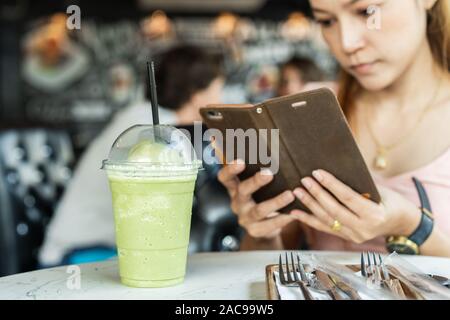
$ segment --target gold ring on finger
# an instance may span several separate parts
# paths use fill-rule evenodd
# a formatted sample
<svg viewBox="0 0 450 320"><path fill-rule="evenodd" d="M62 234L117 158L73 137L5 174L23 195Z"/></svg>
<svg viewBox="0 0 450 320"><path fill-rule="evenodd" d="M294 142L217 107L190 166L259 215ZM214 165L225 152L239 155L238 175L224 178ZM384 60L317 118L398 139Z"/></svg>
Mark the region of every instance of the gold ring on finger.
<svg viewBox="0 0 450 320"><path fill-rule="evenodd" d="M338 220L334 220L332 225L331 226L332 231L338 232L342 229L342 225Z"/></svg>

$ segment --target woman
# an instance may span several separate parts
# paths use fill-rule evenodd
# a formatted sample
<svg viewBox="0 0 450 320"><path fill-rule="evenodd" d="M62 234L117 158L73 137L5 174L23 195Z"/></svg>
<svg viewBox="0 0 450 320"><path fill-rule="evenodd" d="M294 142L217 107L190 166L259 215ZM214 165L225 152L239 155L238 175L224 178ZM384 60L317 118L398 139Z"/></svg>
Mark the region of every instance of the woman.
<svg viewBox="0 0 450 320"><path fill-rule="evenodd" d="M423 242L418 246L422 255L450 256L450 127L447 123L450 118L450 4L448 0L335 0L310 0L315 18L321 25L324 38L343 70L340 86L339 97L358 144L383 198L382 204L376 204L358 194L327 172L318 168L313 175L302 180L300 188L286 191L273 199L257 204L252 199L251 194L272 180L271 176L258 174L240 183L236 176L246 167L240 160L223 168L219 175L221 182L228 188L232 201L232 209L247 232L240 249L283 249L298 248L300 235L305 235L310 249L386 251L385 239L391 236L411 237L427 217L421 209L416 189L411 178L415 177L422 182L430 199L435 220L433 228L422 230ZM312 215L296 210L282 215L277 211L293 201L296 197L312 211ZM374 10L380 14L382 28L373 28L375 16L368 15Z"/></svg>

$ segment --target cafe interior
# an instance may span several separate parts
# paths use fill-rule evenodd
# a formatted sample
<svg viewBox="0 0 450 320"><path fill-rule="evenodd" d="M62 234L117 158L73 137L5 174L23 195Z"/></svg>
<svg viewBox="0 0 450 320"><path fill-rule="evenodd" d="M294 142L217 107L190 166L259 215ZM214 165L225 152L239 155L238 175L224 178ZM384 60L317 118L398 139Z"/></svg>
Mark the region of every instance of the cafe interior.
<svg viewBox="0 0 450 320"><path fill-rule="evenodd" d="M39 267L39 251L43 243L47 228L85 150L118 111L142 98L146 72L146 63L155 55L180 43L194 44L222 57L225 80L221 100L225 103L256 103L275 96L279 80L279 65L296 56L312 59L330 80L334 78L336 70L335 64L321 40L317 28L309 17L307 1L205 1L149 0L111 2L103 1L46 1L2 1L1 53L2 69L1 77L0 130L1 165L0 256L5 257L0 263L0 276L33 270ZM222 251L238 251L242 233L229 207L228 195L216 178L205 171L197 182L193 212L189 252ZM100 240L69 248L60 263L99 261L115 255L114 245ZM81 29L66 29L66 10L72 3L81 7ZM65 50L69 46L75 50Z"/></svg>

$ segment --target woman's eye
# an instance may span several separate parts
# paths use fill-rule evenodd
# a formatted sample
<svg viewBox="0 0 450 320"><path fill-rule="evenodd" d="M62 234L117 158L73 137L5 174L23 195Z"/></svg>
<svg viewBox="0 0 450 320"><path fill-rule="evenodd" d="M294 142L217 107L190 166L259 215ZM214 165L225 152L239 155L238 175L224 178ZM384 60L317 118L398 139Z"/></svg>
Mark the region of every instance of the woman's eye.
<svg viewBox="0 0 450 320"><path fill-rule="evenodd" d="M317 20L317 21L321 26L325 27L329 27L333 24L334 20L332 19L323 19L321 20Z"/></svg>
<svg viewBox="0 0 450 320"><path fill-rule="evenodd" d="M368 8L364 9L362 9L357 11L358 15L365 17L371 16L372 14L371 10Z"/></svg>

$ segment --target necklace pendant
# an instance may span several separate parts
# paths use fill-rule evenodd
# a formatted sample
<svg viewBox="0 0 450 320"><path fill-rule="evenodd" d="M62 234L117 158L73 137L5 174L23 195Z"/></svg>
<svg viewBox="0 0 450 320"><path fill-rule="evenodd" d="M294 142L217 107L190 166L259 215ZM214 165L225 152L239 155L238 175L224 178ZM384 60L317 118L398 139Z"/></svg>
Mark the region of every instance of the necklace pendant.
<svg viewBox="0 0 450 320"><path fill-rule="evenodd" d="M379 150L377 156L375 157L374 164L375 168L379 170L383 170L387 168L387 159L383 150Z"/></svg>

